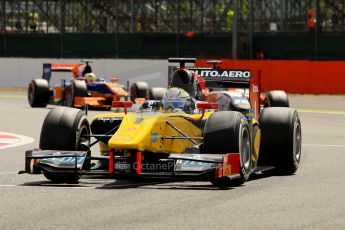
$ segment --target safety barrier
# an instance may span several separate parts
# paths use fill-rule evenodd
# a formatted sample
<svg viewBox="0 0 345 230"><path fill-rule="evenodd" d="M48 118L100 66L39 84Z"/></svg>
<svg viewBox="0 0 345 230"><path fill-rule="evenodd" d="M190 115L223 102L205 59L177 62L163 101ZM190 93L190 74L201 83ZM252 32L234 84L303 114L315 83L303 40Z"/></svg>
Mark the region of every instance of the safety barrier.
<svg viewBox="0 0 345 230"><path fill-rule="evenodd" d="M289 93L314 94L345 94L345 61L306 61L292 60L287 61L283 60L279 61L264 60L256 61L229 60L225 59L219 66L222 68L240 69L261 70L261 83L262 91L276 90L279 89L284 90ZM211 66L204 60L198 60L196 64L198 66Z"/></svg>

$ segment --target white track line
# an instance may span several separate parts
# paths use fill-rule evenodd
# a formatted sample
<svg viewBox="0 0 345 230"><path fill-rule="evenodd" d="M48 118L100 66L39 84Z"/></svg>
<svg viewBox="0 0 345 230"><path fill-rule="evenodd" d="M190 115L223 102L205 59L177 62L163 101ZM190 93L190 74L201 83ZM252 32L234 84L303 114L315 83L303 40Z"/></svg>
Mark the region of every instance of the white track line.
<svg viewBox="0 0 345 230"><path fill-rule="evenodd" d="M0 175L9 174L18 174L18 172L0 172Z"/></svg>
<svg viewBox="0 0 345 230"><path fill-rule="evenodd" d="M306 146L321 147L345 147L345 145L330 144L302 144L302 146Z"/></svg>

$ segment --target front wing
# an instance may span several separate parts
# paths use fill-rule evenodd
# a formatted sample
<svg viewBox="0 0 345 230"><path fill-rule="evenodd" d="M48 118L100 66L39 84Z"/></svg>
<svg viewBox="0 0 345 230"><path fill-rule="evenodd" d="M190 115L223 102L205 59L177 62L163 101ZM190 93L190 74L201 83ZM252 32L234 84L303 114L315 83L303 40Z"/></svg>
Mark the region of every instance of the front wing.
<svg viewBox="0 0 345 230"><path fill-rule="evenodd" d="M111 176L115 178L126 176L130 176L156 178L202 178L213 177L218 178L225 177L236 178L240 177L240 153L216 154L172 154L167 158L162 159L154 163L145 161L141 152L124 156L115 156L111 150L108 156L91 157L91 151L69 151L47 150L31 150L26 152L25 159L25 170L18 172L20 173L39 174L45 171L59 175L75 174L80 175L100 175ZM104 162L107 167L105 170L96 170L91 168L91 160L99 160Z"/></svg>

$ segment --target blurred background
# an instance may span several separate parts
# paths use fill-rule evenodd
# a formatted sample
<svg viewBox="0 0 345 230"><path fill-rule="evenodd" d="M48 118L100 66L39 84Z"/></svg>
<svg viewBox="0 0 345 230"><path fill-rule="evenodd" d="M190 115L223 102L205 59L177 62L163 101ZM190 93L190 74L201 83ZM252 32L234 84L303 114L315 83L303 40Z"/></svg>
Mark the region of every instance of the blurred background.
<svg viewBox="0 0 345 230"><path fill-rule="evenodd" d="M1 0L0 11L0 57L78 58L82 57L97 58L145 58L164 59L171 56L191 56L201 58L266 59L341 60L345 59L345 14L345 0L339 0L82 0Z"/></svg>

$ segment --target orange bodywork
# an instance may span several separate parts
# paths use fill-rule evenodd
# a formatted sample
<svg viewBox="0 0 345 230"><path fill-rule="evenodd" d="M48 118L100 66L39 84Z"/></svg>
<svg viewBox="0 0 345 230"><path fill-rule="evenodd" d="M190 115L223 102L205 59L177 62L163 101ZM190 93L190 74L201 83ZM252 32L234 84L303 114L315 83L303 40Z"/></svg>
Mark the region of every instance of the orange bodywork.
<svg viewBox="0 0 345 230"><path fill-rule="evenodd" d="M146 99L144 98L135 98L135 103L138 104L143 104L144 103Z"/></svg>
<svg viewBox="0 0 345 230"><path fill-rule="evenodd" d="M120 100L119 99L119 98L124 97L128 97L129 95L129 93L125 91L122 87L120 83L113 83L110 82L106 83L108 87L112 92L114 94L114 98L116 95L118 98L116 100L114 99L114 101Z"/></svg>
<svg viewBox="0 0 345 230"><path fill-rule="evenodd" d="M106 99L105 97L75 97L74 100L74 106L77 107L83 107L87 105L90 106L97 108L111 108L111 105L106 105L103 103L107 100Z"/></svg>
<svg viewBox="0 0 345 230"><path fill-rule="evenodd" d="M111 108L112 101L128 101L129 97L129 93L125 90L124 90L122 85L118 82L117 78L115 82L104 82L107 86L109 90L107 93L100 92L94 91L89 91L89 96L82 97L78 96L74 97L74 107L80 108L88 105L92 107L99 108ZM85 81L84 77L80 76L84 69L88 65L84 64L51 64L51 71L58 72L71 72L74 78L74 79L78 80ZM66 99L63 90L60 85L53 86L54 94L54 101L57 103L61 101Z"/></svg>
<svg viewBox="0 0 345 230"><path fill-rule="evenodd" d="M92 94L88 97L75 97L74 100L74 106L77 107L83 107L86 105L88 105L95 108L111 108L112 104L113 103L109 103L109 101L127 101L129 96L128 92L122 89L121 84L117 83L106 83L112 94L105 94L99 93L95 91L90 93Z"/></svg>
<svg viewBox="0 0 345 230"><path fill-rule="evenodd" d="M72 71L72 69L77 68L82 65L78 64L51 64L51 70L54 71Z"/></svg>
<svg viewBox="0 0 345 230"><path fill-rule="evenodd" d="M61 100L62 98L62 93L61 86L57 85L55 86L54 87L54 101L57 102Z"/></svg>

